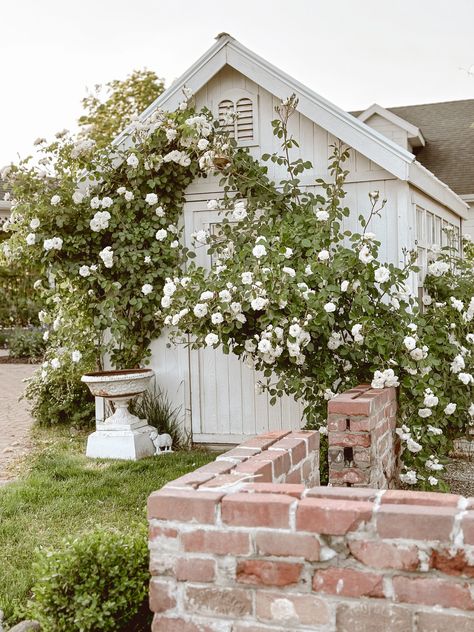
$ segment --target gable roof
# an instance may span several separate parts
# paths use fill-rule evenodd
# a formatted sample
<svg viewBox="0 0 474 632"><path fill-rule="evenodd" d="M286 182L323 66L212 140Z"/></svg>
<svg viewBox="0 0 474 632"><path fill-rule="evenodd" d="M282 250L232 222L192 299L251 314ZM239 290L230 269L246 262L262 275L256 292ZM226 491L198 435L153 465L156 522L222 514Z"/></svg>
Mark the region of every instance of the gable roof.
<svg viewBox="0 0 474 632"><path fill-rule="evenodd" d="M426 145L416 153L417 160L460 195L474 194L474 99L389 108L389 111L402 118L421 129L426 140Z"/></svg>
<svg viewBox="0 0 474 632"><path fill-rule="evenodd" d="M196 93L216 74L225 66L229 65L259 85L278 98L285 99L294 92L298 99L298 111L315 123L401 180L412 182L416 186L424 190L463 217L467 217L467 206L455 193L429 173L420 170L421 165L415 161L414 155L353 116L330 102L254 53L225 32L217 36L215 44L149 106L140 117L144 121L156 109L161 108L173 111L183 99L182 88L186 86ZM129 143L127 129L114 140L113 145L125 144Z"/></svg>
<svg viewBox="0 0 474 632"><path fill-rule="evenodd" d="M373 115L379 115L394 125L406 131L408 139L413 147L425 146L425 140L419 128L397 115L391 111L384 108L376 103L374 104L358 115L357 118L366 123Z"/></svg>

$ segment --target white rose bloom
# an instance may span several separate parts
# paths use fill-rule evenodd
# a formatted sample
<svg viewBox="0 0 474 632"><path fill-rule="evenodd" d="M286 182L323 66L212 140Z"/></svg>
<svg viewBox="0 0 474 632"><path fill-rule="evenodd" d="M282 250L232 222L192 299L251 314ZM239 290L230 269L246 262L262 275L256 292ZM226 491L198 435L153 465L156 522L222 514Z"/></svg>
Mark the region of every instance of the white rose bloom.
<svg viewBox="0 0 474 632"><path fill-rule="evenodd" d="M177 130L173 129L167 129L165 133L168 141L171 142L176 139L176 138L178 134Z"/></svg>
<svg viewBox="0 0 474 632"><path fill-rule="evenodd" d="M166 229L159 229L156 233L156 235L155 236L158 241L163 241L166 239L167 235L168 234Z"/></svg>
<svg viewBox="0 0 474 632"><path fill-rule="evenodd" d="M244 344L244 346L245 350L249 353L253 353L256 349L256 345L254 341L250 339L247 339Z"/></svg>
<svg viewBox="0 0 474 632"><path fill-rule="evenodd" d="M234 209L232 215L235 220L240 221L246 218L247 217L246 204L244 201L239 201L235 204Z"/></svg>
<svg viewBox="0 0 474 632"><path fill-rule="evenodd" d="M75 205L79 204L83 201L84 197L84 195L79 191L75 191L72 196L72 200Z"/></svg>
<svg viewBox="0 0 474 632"><path fill-rule="evenodd" d="M422 446L411 438L407 438L407 448L410 452L415 453L417 453L422 450Z"/></svg>
<svg viewBox="0 0 474 632"><path fill-rule="evenodd" d="M418 361L422 360L424 358L424 354L423 350L419 348L416 348L410 351L410 355L413 360Z"/></svg>
<svg viewBox="0 0 474 632"><path fill-rule="evenodd" d="M299 336L302 330L300 325L296 323L293 323L289 328L289 335L296 338Z"/></svg>
<svg viewBox="0 0 474 632"><path fill-rule="evenodd" d="M452 414L456 411L457 405L456 403L448 403L444 409L444 413L447 415L451 415Z"/></svg>
<svg viewBox="0 0 474 632"><path fill-rule="evenodd" d="M34 230L36 230L40 225L40 220L37 218L33 218L30 222L30 228Z"/></svg>
<svg viewBox="0 0 474 632"><path fill-rule="evenodd" d="M451 370L451 372L456 374L460 372L461 370L465 368L465 362L463 356L459 354L453 360L450 366Z"/></svg>
<svg viewBox="0 0 474 632"><path fill-rule="evenodd" d="M471 403L469 408L468 411L469 415L472 417L474 417L474 403Z"/></svg>
<svg viewBox="0 0 474 632"><path fill-rule="evenodd" d="M143 285L141 289L142 292L145 296L149 294L153 291L153 287L151 284L147 283Z"/></svg>
<svg viewBox="0 0 474 632"><path fill-rule="evenodd" d="M288 259L292 257L293 253L293 249L292 249L288 247L285 248L284 257Z"/></svg>
<svg viewBox="0 0 474 632"><path fill-rule="evenodd" d="M437 436L442 435L443 433L442 429L435 427L429 424L428 423L427 429L430 434Z"/></svg>
<svg viewBox="0 0 474 632"><path fill-rule="evenodd" d="M133 192L129 191L126 191L124 195L125 200L128 201L128 202L133 200L134 199L134 195Z"/></svg>
<svg viewBox="0 0 474 632"><path fill-rule="evenodd" d="M159 217L163 217L165 216L165 212L162 206L158 206L155 210L155 214Z"/></svg>
<svg viewBox="0 0 474 632"><path fill-rule="evenodd" d="M223 290L219 292L219 297L222 302L224 302L228 303L231 301L232 297L231 292L230 294L229 290Z"/></svg>
<svg viewBox="0 0 474 632"><path fill-rule="evenodd" d="M60 203L61 199L59 195L54 195L51 199L51 201L50 201L53 206L57 206Z"/></svg>
<svg viewBox="0 0 474 632"><path fill-rule="evenodd" d="M152 206L158 203L158 197L156 193L148 193L145 198L145 202L149 205Z"/></svg>
<svg viewBox="0 0 474 632"><path fill-rule="evenodd" d="M207 315L208 311L208 307L207 304L203 303L197 303L193 309L193 312L196 317L201 318Z"/></svg>
<svg viewBox="0 0 474 632"><path fill-rule="evenodd" d="M449 264L443 261L437 261L434 262L428 266L428 273L435 277L439 277L449 271Z"/></svg>
<svg viewBox="0 0 474 632"><path fill-rule="evenodd" d="M43 339L45 342L48 341L49 337L49 332L47 329L43 334Z"/></svg>
<svg viewBox="0 0 474 632"><path fill-rule="evenodd" d="M104 208L108 208L112 206L113 204L113 200L109 197L104 197L101 202L101 207Z"/></svg>
<svg viewBox="0 0 474 632"><path fill-rule="evenodd" d="M329 218L329 214L328 212L324 210L321 210L316 212L316 217L318 221L327 221Z"/></svg>
<svg viewBox="0 0 474 632"><path fill-rule="evenodd" d="M166 308L170 307L172 300L170 296L164 295L161 299L161 306L166 309Z"/></svg>
<svg viewBox="0 0 474 632"><path fill-rule="evenodd" d="M122 195L126 192L126 188L123 186L122 186L117 189L117 194Z"/></svg>
<svg viewBox="0 0 474 632"><path fill-rule="evenodd" d="M209 233L205 230L201 229L194 234L195 241L202 244L206 244L209 236Z"/></svg>
<svg viewBox="0 0 474 632"><path fill-rule="evenodd" d="M349 281L347 280L345 280L341 282L340 288L342 292L346 292L347 291L349 286Z"/></svg>
<svg viewBox="0 0 474 632"><path fill-rule="evenodd" d="M399 479L400 477L401 482L405 483L406 484L415 485L417 482L417 475L416 471L412 470L409 470L405 473L401 473Z"/></svg>
<svg viewBox="0 0 474 632"><path fill-rule="evenodd" d="M163 288L163 291L164 295L171 296L174 294L177 288L176 284L172 281L168 279Z"/></svg>
<svg viewBox="0 0 474 632"><path fill-rule="evenodd" d="M258 244L253 248L252 252L253 256L259 259L267 254L266 247L262 244Z"/></svg>
<svg viewBox="0 0 474 632"><path fill-rule="evenodd" d="M408 324L408 329L413 332L416 332L418 328L416 324L412 323Z"/></svg>
<svg viewBox="0 0 474 632"><path fill-rule="evenodd" d="M127 159L127 165L133 168L135 168L139 165L139 161L136 155L134 154L130 154Z"/></svg>
<svg viewBox="0 0 474 632"><path fill-rule="evenodd" d="M474 334L472 333L468 333L466 336L466 341L470 344L474 344Z"/></svg>
<svg viewBox="0 0 474 632"><path fill-rule="evenodd" d="M29 233L26 238L26 241L27 245L34 245L36 241L36 234L34 233Z"/></svg>
<svg viewBox="0 0 474 632"><path fill-rule="evenodd" d="M216 312L211 315L211 322L214 324L220 324L225 320L220 312Z"/></svg>
<svg viewBox="0 0 474 632"><path fill-rule="evenodd" d="M216 210L218 207L219 209L219 204L218 200L214 199L207 201L207 206L208 210Z"/></svg>
<svg viewBox="0 0 474 632"><path fill-rule="evenodd" d="M205 151L207 148L209 144L209 141L206 139L200 139L198 142L197 146L200 151Z"/></svg>
<svg viewBox="0 0 474 632"><path fill-rule="evenodd" d="M336 310L336 306L333 302L329 302L324 305L324 309L327 313L331 313L335 311Z"/></svg>
<svg viewBox="0 0 474 632"><path fill-rule="evenodd" d="M438 484L438 480L437 478L433 476L429 476L428 479L429 484L432 486L436 486Z"/></svg>
<svg viewBox="0 0 474 632"><path fill-rule="evenodd" d="M262 353L268 353L272 350L272 346L269 340L265 339L261 339L258 344L258 350Z"/></svg>
<svg viewBox="0 0 474 632"><path fill-rule="evenodd" d="M320 262L328 261L330 257L330 254L328 250L323 249L318 255L318 258Z"/></svg>
<svg viewBox="0 0 474 632"><path fill-rule="evenodd" d="M254 311L260 311L264 309L267 305L269 300L262 297L257 297L251 301L251 306Z"/></svg>
<svg viewBox="0 0 474 632"><path fill-rule="evenodd" d="M61 364L59 359L57 358L53 358L51 361L51 367L54 369L56 369L60 368Z"/></svg>
<svg viewBox="0 0 474 632"><path fill-rule="evenodd" d="M97 232L101 230L107 229L109 225L109 221L111 218L111 214L107 211L97 211L94 216L90 222L90 227L92 231Z"/></svg>
<svg viewBox="0 0 474 632"><path fill-rule="evenodd" d="M102 250L99 254L99 256L102 260L106 268L112 268L113 266L113 260L114 254L110 246L108 246Z"/></svg>
<svg viewBox="0 0 474 632"><path fill-rule="evenodd" d="M173 249L175 249L179 247L179 241L177 240L175 240L170 243L170 247Z"/></svg>
<svg viewBox="0 0 474 632"><path fill-rule="evenodd" d="M425 465L426 469L434 471L440 471L444 469L444 468L443 464L440 464L438 458L436 458L432 455L429 459L426 460Z"/></svg>
<svg viewBox="0 0 474 632"><path fill-rule="evenodd" d="M86 277L90 276L90 270L89 266L86 265L82 265L79 269L79 275L83 277Z"/></svg>
<svg viewBox="0 0 474 632"><path fill-rule="evenodd" d="M82 353L78 350L74 350L71 355L72 362L77 363L81 360L82 357Z"/></svg>
<svg viewBox="0 0 474 632"><path fill-rule="evenodd" d="M365 264L369 264L374 258L370 252L369 248L365 243L360 250L359 254L358 256L360 261Z"/></svg>
<svg viewBox="0 0 474 632"><path fill-rule="evenodd" d="M210 333L206 335L205 340L207 346L213 346L219 342L219 340L218 336L214 333Z"/></svg>
<svg viewBox="0 0 474 632"><path fill-rule="evenodd" d="M418 410L418 416L422 418L426 418L432 415L432 410L429 408L422 408Z"/></svg>
<svg viewBox="0 0 474 632"><path fill-rule="evenodd" d="M214 298L214 293L211 291L203 291L200 296L200 300L205 301L210 300Z"/></svg>
<svg viewBox="0 0 474 632"><path fill-rule="evenodd" d="M458 374L458 378L464 385L468 385L473 383L474 379L472 375L468 373L467 373L462 372Z"/></svg>
<svg viewBox="0 0 474 632"><path fill-rule="evenodd" d="M379 283L383 283L387 282L390 278L390 273L389 269L383 266L382 266L378 268L377 268L374 273L375 281Z"/></svg>
<svg viewBox="0 0 474 632"><path fill-rule="evenodd" d="M304 273L308 276L313 274L313 273L312 269L310 265L306 265Z"/></svg>
<svg viewBox="0 0 474 632"><path fill-rule="evenodd" d="M151 262L151 256L147 255L144 258L144 263L146 264L150 264Z"/></svg>
<svg viewBox="0 0 474 632"><path fill-rule="evenodd" d="M293 278L296 276L296 273L294 269L290 267L283 267L282 270L282 272Z"/></svg>
<svg viewBox="0 0 474 632"><path fill-rule="evenodd" d="M460 312L464 309L464 305L462 301L459 300L454 297L450 297L450 301L453 308Z"/></svg>
<svg viewBox="0 0 474 632"><path fill-rule="evenodd" d="M430 389L426 389L425 392L424 402L424 406L431 408L437 406L439 401L439 398L433 394L433 393Z"/></svg>
<svg viewBox="0 0 474 632"><path fill-rule="evenodd" d="M248 285L252 284L253 278L253 276L251 272L245 272L241 274L241 278L242 282L244 285Z"/></svg>

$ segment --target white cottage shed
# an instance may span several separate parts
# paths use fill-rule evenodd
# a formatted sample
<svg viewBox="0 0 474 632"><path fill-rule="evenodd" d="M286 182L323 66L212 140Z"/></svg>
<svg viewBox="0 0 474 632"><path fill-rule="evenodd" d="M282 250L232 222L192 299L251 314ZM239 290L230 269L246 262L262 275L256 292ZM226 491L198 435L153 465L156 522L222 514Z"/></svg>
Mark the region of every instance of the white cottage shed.
<svg viewBox="0 0 474 632"><path fill-rule="evenodd" d="M221 34L214 45L142 114L143 120L158 107L170 110L176 109L182 98L183 85L195 92L196 108L207 106L216 117L224 109L234 107L240 114L234 132L238 143L249 148L254 157L279 149L271 127L275 105L295 92L299 100L297 111L290 121L290 129L300 142L299 155L313 164L314 171L304 184L311 188L316 178L326 178L330 146L337 138L352 148L346 190L346 203L352 212L347 224L355 228L359 213L368 214L368 192L378 189L387 202L381 218L376 218L372 229L382 242L381 255L387 261L400 265L404 263L403 249L419 248L422 263L428 259L431 244L441 242L441 228L449 222L459 234L468 211L465 202L417 161L412 151L424 139L416 127L378 106L374 106L357 118L337 107L253 53L227 34ZM286 396L271 407L266 394L257 394L255 386L259 376L236 358L212 349L192 351L185 347L170 346L167 335L153 341L151 367L156 370L157 380L175 406L179 406L195 442L217 444L238 443L247 436L273 429L299 428L302 422L302 405ZM221 196L217 178L197 179L187 190L184 211L185 238L191 248L190 234L204 227L212 231L219 222L218 212L208 210L206 201ZM210 265L207 253L200 248L197 260L204 265ZM116 139L115 144L126 144L130 141L124 133ZM272 165L270 175L279 178L278 165ZM422 284L422 279L412 278L413 289Z"/></svg>

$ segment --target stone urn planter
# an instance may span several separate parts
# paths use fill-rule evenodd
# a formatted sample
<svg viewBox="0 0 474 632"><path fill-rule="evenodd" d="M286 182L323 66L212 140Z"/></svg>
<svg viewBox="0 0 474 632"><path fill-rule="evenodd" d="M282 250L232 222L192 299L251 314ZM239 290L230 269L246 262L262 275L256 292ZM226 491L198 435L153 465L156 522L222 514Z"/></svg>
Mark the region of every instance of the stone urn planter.
<svg viewBox="0 0 474 632"><path fill-rule="evenodd" d="M155 454L156 448L150 435L156 433L156 429L148 424L147 420L141 419L129 412L128 405L132 399L146 390L154 376L154 371L150 369L131 369L96 372L83 375L81 379L88 387L92 394L97 397L103 397L113 403L115 412L102 422L97 422L96 431L88 437L86 455L90 457L135 460Z"/></svg>

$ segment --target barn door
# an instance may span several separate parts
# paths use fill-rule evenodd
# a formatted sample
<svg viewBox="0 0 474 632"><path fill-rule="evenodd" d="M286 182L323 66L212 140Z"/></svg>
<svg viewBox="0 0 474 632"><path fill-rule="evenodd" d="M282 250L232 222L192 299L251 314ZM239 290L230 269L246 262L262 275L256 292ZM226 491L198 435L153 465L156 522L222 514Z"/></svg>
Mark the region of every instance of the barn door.
<svg viewBox="0 0 474 632"><path fill-rule="evenodd" d="M191 410L193 438L194 442L213 443L237 443L249 436L270 430L289 429L299 429L302 424L302 406L292 398L286 396L280 399L271 407L267 393L261 394L256 392L256 385L260 377L258 373L245 365L233 354L226 355L219 349L206 348L190 351ZM203 229L213 232L219 223L219 212L207 210L206 202L186 202L184 214L186 242L191 248L191 233ZM210 258L205 247L196 248L196 262L209 268Z"/></svg>

